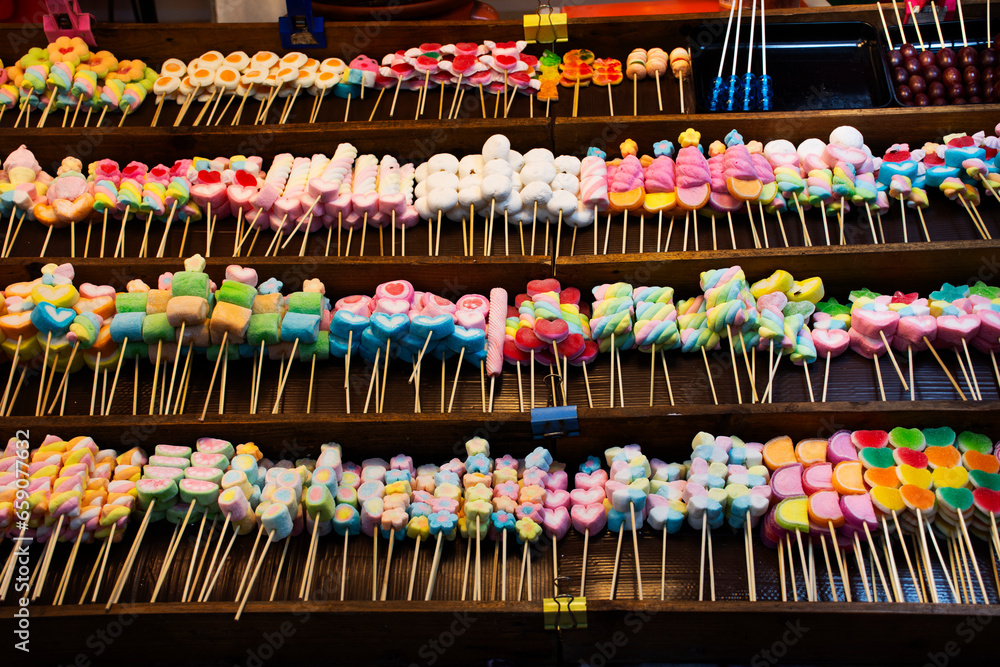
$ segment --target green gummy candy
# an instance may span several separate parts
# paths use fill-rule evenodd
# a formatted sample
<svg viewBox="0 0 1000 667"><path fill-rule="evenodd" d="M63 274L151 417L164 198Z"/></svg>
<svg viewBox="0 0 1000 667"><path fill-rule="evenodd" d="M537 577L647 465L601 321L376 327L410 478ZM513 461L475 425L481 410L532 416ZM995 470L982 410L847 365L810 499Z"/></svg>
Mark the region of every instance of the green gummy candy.
<svg viewBox="0 0 1000 667"><path fill-rule="evenodd" d="M892 450L888 448L876 448L868 447L860 450L858 454L862 465L866 468L889 468L896 465Z"/></svg>
<svg viewBox="0 0 1000 667"><path fill-rule="evenodd" d="M899 427L895 427L889 433L889 442L891 446L899 448L902 447L922 451L927 445L926 439L922 431L916 428L910 429Z"/></svg>
<svg viewBox="0 0 1000 667"><path fill-rule="evenodd" d="M231 442L223 440L211 438L200 438L197 443L197 451L203 453L219 454L231 460L235 455L235 449Z"/></svg>
<svg viewBox="0 0 1000 667"><path fill-rule="evenodd" d="M988 437L982 434L973 433L969 431L964 431L957 436L957 445L959 450L963 453L970 451L976 451L983 454L990 454L993 449L993 443Z"/></svg>
<svg viewBox="0 0 1000 667"><path fill-rule="evenodd" d="M247 333L247 342L254 347L259 347L262 342L269 345L280 343L280 315L276 313L261 313L251 315L250 321Z"/></svg>
<svg viewBox="0 0 1000 667"><path fill-rule="evenodd" d="M797 314L803 316L803 318L809 318L815 311L815 306L811 303L807 301L789 301L783 309L783 313L786 317Z"/></svg>
<svg viewBox="0 0 1000 667"><path fill-rule="evenodd" d="M148 508L151 501L155 500L157 503L164 502L163 509L167 509L166 501L177 496L178 490L176 483L172 480L153 480L145 479L139 481L136 486L138 498L141 507ZM154 512L156 508L154 505Z"/></svg>
<svg viewBox="0 0 1000 667"><path fill-rule="evenodd" d="M828 314L832 317L840 315L850 315L850 307L844 304L840 304L836 298L832 298L826 301L822 301L817 304L817 311Z"/></svg>
<svg viewBox="0 0 1000 667"><path fill-rule="evenodd" d="M144 342L138 341L134 342L130 341L125 347L124 354L125 358L130 358L139 357L143 358L148 357L148 345Z"/></svg>
<svg viewBox="0 0 1000 667"><path fill-rule="evenodd" d="M245 284L229 280L225 280L215 294L216 301L225 302L240 306L248 309L252 309L257 292L255 288Z"/></svg>
<svg viewBox="0 0 1000 667"><path fill-rule="evenodd" d="M218 485L207 481L186 478L178 484L179 493L180 497L183 502L195 502L202 506L207 508L217 502L220 489Z"/></svg>
<svg viewBox="0 0 1000 667"><path fill-rule="evenodd" d="M951 428L946 426L938 428L927 428L922 430L927 446L952 446L955 442L956 436L955 431Z"/></svg>
<svg viewBox="0 0 1000 667"><path fill-rule="evenodd" d="M208 275L202 272L195 272L183 271L174 273L171 284L171 291L173 296L193 296L208 299L210 292L210 285Z"/></svg>
<svg viewBox="0 0 1000 667"><path fill-rule="evenodd" d="M206 353L206 359L211 362L214 362L219 356L221 346L217 345L214 345L207 348ZM239 360L240 356L238 345L228 345L228 361L234 361Z"/></svg>
<svg viewBox="0 0 1000 667"><path fill-rule="evenodd" d="M970 289L970 295L980 296L991 300L1000 298L1000 288L987 285L982 281L977 281Z"/></svg>
<svg viewBox="0 0 1000 667"><path fill-rule="evenodd" d="M287 303L288 311L297 313L318 315L322 315L323 295L317 292L295 292L289 295Z"/></svg>
<svg viewBox="0 0 1000 667"><path fill-rule="evenodd" d="M161 509L159 501L156 505L156 509L151 513L149 513L150 517L150 522L155 522L162 521L166 518L167 512L169 508ZM176 497L172 499L172 502L167 503L172 507L177 501Z"/></svg>
<svg viewBox="0 0 1000 667"><path fill-rule="evenodd" d="M939 501L954 511L963 513L968 510L973 506L974 498L972 492L966 488L941 488L936 490L936 494Z"/></svg>
<svg viewBox="0 0 1000 667"><path fill-rule="evenodd" d="M144 319L142 325L143 341L148 344L161 341L168 342L173 342L175 336L174 329L169 323L165 312L148 314Z"/></svg>
<svg viewBox="0 0 1000 667"><path fill-rule="evenodd" d="M973 470L969 472L969 478L973 486L977 488L985 488L994 491L1000 491L1000 474L990 473L979 470Z"/></svg>
<svg viewBox="0 0 1000 667"><path fill-rule="evenodd" d="M186 502L180 502L167 510L165 519L170 523L177 524L181 523L188 514L189 504ZM189 524L200 520L206 508L196 502L188 520Z"/></svg>
<svg viewBox="0 0 1000 667"><path fill-rule="evenodd" d="M185 477L189 479L195 479L214 483L220 485L224 475L223 471L217 468L199 467L192 467L185 470Z"/></svg>
<svg viewBox="0 0 1000 667"><path fill-rule="evenodd" d="M147 292L129 292L127 293L117 293L115 301L116 313L139 312L146 313L147 297Z"/></svg>
<svg viewBox="0 0 1000 667"><path fill-rule="evenodd" d="M853 302L861 298L865 298L874 299L881 295L866 288L862 288L861 290L855 290L850 292L849 297L850 301Z"/></svg>
<svg viewBox="0 0 1000 667"><path fill-rule="evenodd" d="M190 459L192 452L191 448L186 446L180 446L161 444L157 444L154 450L154 454L158 456L183 457L184 458Z"/></svg>
<svg viewBox="0 0 1000 667"><path fill-rule="evenodd" d="M330 354L329 337L329 332L323 331L319 331L316 342L311 344L299 344L298 351L300 361L311 362L313 355L320 361L324 361L328 359Z"/></svg>

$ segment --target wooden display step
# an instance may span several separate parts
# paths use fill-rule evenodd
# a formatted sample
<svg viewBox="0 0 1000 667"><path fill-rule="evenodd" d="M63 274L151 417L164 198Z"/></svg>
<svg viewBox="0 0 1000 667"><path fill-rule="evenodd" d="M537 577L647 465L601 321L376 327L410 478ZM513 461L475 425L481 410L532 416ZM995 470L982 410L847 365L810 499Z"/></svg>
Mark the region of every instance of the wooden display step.
<svg viewBox="0 0 1000 667"><path fill-rule="evenodd" d="M316 457L323 442L343 443L345 461L375 456L387 458L403 452L427 462L464 454L464 442L473 437L487 438L495 455L523 456L541 444L551 449L554 458L574 468L591 455L598 455L608 447L638 442L651 457L679 462L689 455L691 439L699 430L763 442L784 433L797 440L813 437L829 437L839 430L890 429L896 426L923 428L943 426L993 434L999 402L993 400L980 403L949 400L918 401L745 404L740 406L707 404L640 406L613 409L578 406L578 436L534 439L530 412L459 413L311 414L216 414L213 409L203 423L194 414L159 416L113 414L103 418L72 415L61 418L22 416L2 422L33 432L36 441L51 431L65 438L88 434L101 444L123 449L135 446L150 450L158 443L189 444L206 435L235 442L253 442L271 459Z"/></svg>
<svg viewBox="0 0 1000 667"><path fill-rule="evenodd" d="M250 603L239 624L231 622L235 604L137 604L105 613L102 606L32 608L34 628L58 634L59 642L32 641L32 661L65 664L67 647L82 647L84 659L127 660L142 652L147 665L175 664L179 657L171 650L150 651L150 637L173 637L187 660L204 665L243 663L326 665L334 655L338 664L377 665L424 664L478 664L496 658L532 664L637 664L656 656L676 662L770 664L766 659L823 665L863 664L910 665L929 663L928 653L944 661L949 649L971 662L992 659L988 628L996 616L996 606L853 604L848 611L843 603L718 602L600 601L588 599L588 629L543 631L540 603L461 603L385 602ZM382 632L391 633L391 641L369 641ZM358 641L331 641L331 631L337 637L356 637ZM241 636L239 652L230 640L235 632ZM95 638L95 628L106 628L103 639Z"/></svg>
<svg viewBox="0 0 1000 667"><path fill-rule="evenodd" d="M587 295L594 285L619 281L675 287L677 300L699 294L699 272L738 263L752 282L782 267L799 279L817 275L823 278L827 296L847 303L849 291L866 287L884 293L917 291L924 296L945 282L995 282L996 248L993 242L951 241L931 243L817 247L806 249L734 250L608 256L559 257L556 275L564 286L575 286ZM519 257L393 257L310 258L289 262L288 258L209 258L207 272L219 284L227 265L234 263L255 267L261 280L276 275L285 285L285 293L298 289L304 279L320 278L333 301L350 294L373 293L376 285L391 279L409 279L417 288L455 299L468 292L488 295L491 287L505 287L510 301L525 289L528 280L551 276L551 259ZM160 274L182 268L178 258L138 260L49 258L56 263L73 262L78 283L111 284L121 291L134 278L153 285ZM827 397L831 401L879 401L874 364L850 352L832 361ZM702 359L672 351L665 354L676 407L714 403ZM570 366L566 401L582 407L592 404L597 411L611 407L610 356L604 354L588 367L590 396L581 370ZM825 359L810 365L811 396L803 369L785 361L777 371L773 396L776 405L823 400ZM748 405L753 395L741 349L735 351L741 390L737 395L729 346L725 343L709 358L717 402L734 410L741 397ZM312 411L329 415L347 412L343 365L340 360L317 361ZM618 394L631 409L650 405L651 357L632 350L621 355L625 380ZM930 352L914 354L914 395L920 401L961 399ZM524 368L519 392L515 369L507 365L494 386L494 410L504 414L531 408L531 372ZM412 416L414 405L409 363L396 360L389 367L386 408L389 413ZM489 394L489 381L481 383L475 368L465 364L456 391L454 414L481 415ZM252 362L248 359L230 363L225 412L249 414ZM295 361L281 410L289 414L304 414L308 405L309 359ZM422 413L441 412L441 364L426 358L421 383ZM196 363L184 414L192 421L203 409L214 364ZM94 379L89 371L73 375L65 415L88 414ZM992 358L972 350L975 381L987 401L999 398ZM45 259L0 263L0 280L5 284L37 278ZM352 411L362 412L373 368L356 357L352 365ZM124 363L112 410L117 415L132 413L134 365ZM271 412L276 396L278 362L265 362L258 413ZM888 401L906 401L912 397L899 381L888 359L881 361L881 371ZM148 414L153 374L150 363L141 363L137 407L140 414ZM16 416L34 414L38 386L29 378L13 409ZM661 362L655 362L652 403L660 408L670 405ZM552 388L540 366L535 369L535 406L549 405ZM941 349L942 358L968 398L971 392L959 369L953 351ZM445 405L450 402L456 364L452 359L445 367ZM766 386L766 353L758 355L757 392L762 395ZM909 383L908 355L896 352L897 360ZM217 414L220 379L209 408ZM107 390L113 383L113 368L106 387L100 378L97 388ZM169 345L163 361L172 362L175 354Z"/></svg>

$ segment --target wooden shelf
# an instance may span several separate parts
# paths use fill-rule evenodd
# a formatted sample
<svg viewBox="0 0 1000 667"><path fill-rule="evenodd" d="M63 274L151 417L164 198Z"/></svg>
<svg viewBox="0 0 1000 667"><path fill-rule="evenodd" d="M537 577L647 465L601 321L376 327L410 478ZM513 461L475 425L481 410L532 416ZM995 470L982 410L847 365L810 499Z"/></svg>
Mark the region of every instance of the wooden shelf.
<svg viewBox="0 0 1000 667"><path fill-rule="evenodd" d="M344 444L345 459L375 456L388 458L402 451L430 462L449 456L464 456L464 442L477 435L490 441L496 454L525 455L544 441L533 439L530 412L513 411L409 414L403 413L365 414L356 413L278 414L215 414L213 409L202 423L196 414L158 416L113 414L102 418L72 415L60 418L23 416L5 421L38 434L52 431L66 438L87 433L103 446L152 448L157 442L189 443L207 434L237 442L253 441L271 459L316 457L322 443L334 441ZM765 404L723 405L701 404L590 408L578 406L580 435L546 442L556 459L572 467L610 446L638 442L652 455L667 461L682 460L690 453L690 441L698 431L737 435L748 441L764 441L783 433L796 440L812 437L828 437L840 429L889 429L896 426L923 428L947 425L956 429L993 433L999 398L981 403L950 400L829 402L823 403L796 402ZM130 403L127 398L119 397L115 402Z"/></svg>
<svg viewBox="0 0 1000 667"><path fill-rule="evenodd" d="M159 603L147 603L171 533L167 525L152 526L120 605L105 613L103 605L75 605L98 547L84 544L64 607L31 604L33 663L65 663L120 662L141 654L149 664L328 664L331 656L342 664L477 664L493 658L529 664L676 662L840 664L924 664L955 643L964 662L984 662L993 650L987 634L977 630L1000 611L984 544L977 544L991 605L833 602L824 567L817 568L821 602L781 602L777 557L757 540L754 546L759 602L748 602L743 540L724 529L714 536L717 602L698 602L699 540L690 528L668 540L663 603L660 599L661 536L647 529L638 536L645 599L639 602L632 551L625 548L615 601L608 600L617 537L606 533L588 543L588 630L544 631L539 598L553 594L553 552L545 541L532 549L534 602L463 602L464 539L444 545L435 602L404 602L414 545L400 542L394 557L386 602L371 603L371 538L353 538L347 551L346 602L339 601L343 546L334 536L321 539L316 602L295 602L308 540L293 537L273 602L267 602L281 553L272 547L243 619L233 622L235 591L253 540L239 539L211 603L178 603L194 544L188 531ZM785 433L796 439L828 436L840 429L951 426L999 438L1000 395L989 357L972 353L985 402L962 402L927 352L913 358L918 400L911 402L887 363L882 367L888 402L878 402L872 364L850 353L833 362L827 403L810 402L802 369L786 363L777 370L773 404L738 404L729 353L724 347L709 360L720 405L713 405L702 360L678 353L667 356L675 403L670 406L661 370L656 368L653 406L649 405L650 357L633 351L622 356L626 407L610 408L610 365L606 354L588 368L594 408L589 408L581 370L570 368L568 402L579 407L580 436L535 441L529 412L520 411L516 376L508 366L496 383L495 412L483 413L480 382L472 368L463 371L452 414L439 413L440 365L428 362L421 388L422 413L415 415L403 362L390 366L385 414L361 413L371 367L352 365L352 413L347 415L341 362L317 363L313 413L307 415L309 364L294 363L280 414L272 414L278 363L265 363L259 415L249 415L250 362L231 364L225 415L213 399L206 421L198 421L212 368L198 362L184 415L149 417L151 367L141 365L137 416L131 416L132 368L126 365L110 416L89 417L91 373L73 376L64 417L33 417L37 385L29 382L0 430L92 436L103 448L189 443L205 434L256 444L272 459L316 456L322 442L341 441L347 461L407 452L420 464L464 456L464 441L476 435L489 439L495 454L522 456L543 442L570 469L610 446L639 442L649 456L671 461L689 457L691 437L700 430L761 440ZM492 257L482 257L482 222L475 233L477 255L467 257L459 224L444 224L440 257L426 257L427 227L422 223L408 232L407 257L378 257L378 233L368 230L363 258L354 238L350 257L325 257L325 233L312 236L304 258L296 257L300 236L278 257L224 257L234 244L234 221L221 221L206 271L218 283L232 262L255 268L262 280L275 275L292 292L307 278L321 278L332 300L399 278L448 298L501 286L516 296L531 279L552 276L583 291L610 281L671 285L679 298L697 294L700 271L739 263L752 281L784 268L798 278L822 276L828 295L844 301L851 289L930 292L945 282L996 281L998 241L980 241L963 209L934 194L926 218L933 243L925 243L911 214L905 245L898 204L881 220L888 244L873 245L867 218L851 211L845 222L849 246L804 246L797 215L783 216L791 248L778 247L778 225L768 217L769 249L753 250L746 215L736 215L733 249L725 222L714 226L720 250L710 250L713 229L699 219L699 252L682 249L682 221L677 218L668 252L640 252L638 222L632 215L624 255L622 216L613 219L607 255L590 256L595 239L603 246L607 220L579 232L573 257L568 226L557 256L538 226L536 255L521 257L518 228L495 224ZM646 80L638 88L639 116L607 116L606 91L594 87L580 92L580 117L570 119L571 90L549 112L516 99L509 119L483 119L476 94L456 122L437 121L434 94L424 117L414 122L415 94L401 93L393 120L388 96L368 123L376 97L352 101L350 120L343 123L345 100L327 99L317 124L303 123L313 99L301 97L287 126L170 127L177 107L165 107L160 127L148 127L155 106L148 101L124 128L0 129L0 140L12 148L23 141L47 167L66 156L166 162L190 155L310 155L349 140L361 150L418 162L437 152L476 153L491 134L504 132L519 151L539 147L581 156L592 145L616 154L623 139L633 138L644 151L692 126L711 142L736 127L747 139L800 141L845 124L857 126L876 155L902 140L915 147L946 134L993 128L998 106L733 114L680 114L676 85L663 85L665 114L656 114L655 86ZM173 226L165 259L135 259L145 221L127 226L128 259L71 258L68 230L55 231L45 259L38 259L46 231L38 224L24 227L13 258L0 261L0 284L35 279L45 262L73 262L77 282L109 283L120 290L135 277L153 285L160 274L180 269L180 227ZM275 27L258 25L100 26L94 35L119 55L157 65L165 55L192 59L206 48L281 51ZM380 55L424 41L520 39L520 22L377 23L327 24L329 48L312 56ZM566 49L583 47L624 60L631 47L696 43L695 26L727 19L722 14L573 20ZM858 20L881 25L874 7L768 11L768 23L810 20ZM562 589L576 595L583 566L583 539L573 532L557 546ZM508 550L508 590L513 600L523 553L515 543ZM136 530L110 552L109 572L119 571ZM204 225L190 229L185 255L205 251ZM40 33L28 43L0 47L5 61L44 41ZM418 591L429 577L432 550L424 546L418 569ZM653 249L659 225L644 220L642 251ZM537 405L550 402L543 372L536 368ZM823 238L819 214L811 212L806 222L814 243ZM632 111L626 85L615 91L616 112ZM980 206L990 231L997 232L996 202ZM811 386L820 400L823 362L811 366ZM864 596L855 563L850 572L854 600ZM744 363L737 359L743 398L751 394ZM56 548L52 571L61 572L69 550ZM118 222L109 223L107 248L117 239ZM501 257L505 230L515 255ZM917 599L911 579L903 574L907 598ZM5 602L0 618L12 620L15 607ZM483 566L494 575L488 543ZM164 227L155 225L149 237L158 242ZM76 229L78 255L87 230ZM95 224L90 254L101 237ZM455 361L446 369L449 392ZM938 591L947 590L937 567Z"/></svg>
<svg viewBox="0 0 1000 667"><path fill-rule="evenodd" d="M484 659L499 658L530 663L601 664L602 649L613 654L615 663L648 662L649 656L669 656L670 661L745 663L769 650L774 657L812 664L923 664L929 651L944 654L946 641L961 649L962 661L987 661L993 653L986 632L976 632L995 620L997 606L852 604L847 614L844 603L832 603L602 601L588 599L588 630L544 631L540 603L385 602L250 603L238 625L232 621L235 603L135 605L115 607L110 615L96 605L66 608L32 607L34 627L59 627L60 642L32 642L32 659L49 663L65 659L66 647L87 647L82 655L93 656L97 646L103 648L101 660L126 660L145 650L147 664L176 664L171 651L149 651L149 637L167 634L202 664L219 664L248 659L248 655L272 655L272 664L320 665L329 660L331 626L339 636L370 637L375 631L392 629L393 639L374 651L371 641L337 643L337 664L379 665L425 663L434 657L437 664L480 664ZM230 639L237 630L246 648L237 654ZM829 650L850 636L850 651ZM106 628L105 635L115 642L95 639L94 628ZM183 627L199 628L198 632L174 632L182 617ZM940 645L917 641L919 637L941 638Z"/></svg>

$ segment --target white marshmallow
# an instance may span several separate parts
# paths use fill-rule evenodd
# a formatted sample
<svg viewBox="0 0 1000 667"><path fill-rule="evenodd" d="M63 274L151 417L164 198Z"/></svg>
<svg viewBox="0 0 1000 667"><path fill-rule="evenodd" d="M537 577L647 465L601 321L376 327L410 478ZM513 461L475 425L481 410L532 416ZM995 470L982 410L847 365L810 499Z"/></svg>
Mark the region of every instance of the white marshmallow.
<svg viewBox="0 0 1000 667"><path fill-rule="evenodd" d="M448 153L437 154L431 157L428 162L428 170L431 172L442 171L457 174L459 167L459 161L457 157Z"/></svg>
<svg viewBox="0 0 1000 667"><path fill-rule="evenodd" d="M534 148L524 154L524 160L526 164L541 161L549 163L553 163L555 158L552 152L545 148Z"/></svg>
<svg viewBox="0 0 1000 667"><path fill-rule="evenodd" d="M826 148L826 144L822 140L815 138L811 138L800 143L796 151L800 159L801 160L810 155L816 155L821 156Z"/></svg>
<svg viewBox="0 0 1000 667"><path fill-rule="evenodd" d="M553 191L560 190L566 191L575 196L579 191L579 181L574 175L567 173L557 173L550 185Z"/></svg>
<svg viewBox="0 0 1000 667"><path fill-rule="evenodd" d="M485 163L483 170L483 176L497 174L502 175L509 178L513 172L511 165L505 160L495 159Z"/></svg>
<svg viewBox="0 0 1000 667"><path fill-rule="evenodd" d="M557 173L555 167L552 163L542 162L526 162L525 166L519 172L521 177L522 183L526 184L536 181L542 182L547 184L551 182Z"/></svg>
<svg viewBox="0 0 1000 667"><path fill-rule="evenodd" d="M796 152L794 144L787 140L781 139L768 142L763 149L763 156L769 160L771 160L774 156L791 154Z"/></svg>
<svg viewBox="0 0 1000 667"><path fill-rule="evenodd" d="M451 189L457 191L459 184L459 179L456 174L446 171L440 171L430 174L425 182L428 189L431 191L441 188Z"/></svg>
<svg viewBox="0 0 1000 667"><path fill-rule="evenodd" d="M458 187L459 190L472 187L479 187L483 178L478 174L469 174L459 180Z"/></svg>
<svg viewBox="0 0 1000 667"><path fill-rule="evenodd" d="M511 149L508 155L507 160L510 164L513 170L518 173L525 163L523 155L519 152L513 149Z"/></svg>
<svg viewBox="0 0 1000 667"><path fill-rule="evenodd" d="M414 188L414 196L417 198L426 197L429 191L428 185L426 180L418 182Z"/></svg>
<svg viewBox="0 0 1000 667"><path fill-rule="evenodd" d="M415 168L414 177L417 182L422 181L426 179L429 173L429 167L427 162L425 162L420 164Z"/></svg>
<svg viewBox="0 0 1000 667"><path fill-rule="evenodd" d="M537 202L540 206L544 206L552 196L553 193L548 184L538 181L534 181L526 185L521 189L520 194L522 199L528 207Z"/></svg>
<svg viewBox="0 0 1000 667"><path fill-rule="evenodd" d="M512 216L508 216L508 222L512 224L514 223L521 224L530 223L532 219L532 211L530 208L522 207L523 208Z"/></svg>
<svg viewBox="0 0 1000 667"><path fill-rule="evenodd" d="M501 134L497 134L490 137L483 145L482 155L484 160L499 159L506 160L510 152L510 140L505 136Z"/></svg>
<svg viewBox="0 0 1000 667"><path fill-rule="evenodd" d="M459 162L459 166L458 173L460 177L464 177L474 173L482 173L482 170L485 163L482 155L476 154L464 156Z"/></svg>
<svg viewBox="0 0 1000 667"><path fill-rule="evenodd" d="M509 193L508 197L501 202L497 202L497 211L508 211L508 222L510 215L521 210L523 205L522 200L519 193L513 190Z"/></svg>
<svg viewBox="0 0 1000 667"><path fill-rule="evenodd" d="M564 217L577 209L578 205L578 200L571 194L564 190L555 190L546 205L549 212L553 217L557 218L560 211L562 211Z"/></svg>
<svg viewBox="0 0 1000 667"><path fill-rule="evenodd" d="M512 189L512 184L510 179L504 176L497 174L484 177L481 187L482 193L485 200L501 200L506 199Z"/></svg>
<svg viewBox="0 0 1000 667"><path fill-rule="evenodd" d="M481 188L477 185L474 186L463 188L458 191L458 199L459 203L463 208L468 209L469 206L483 206L484 202Z"/></svg>
<svg viewBox="0 0 1000 667"><path fill-rule="evenodd" d="M830 144L838 145L852 148L861 149L864 145L864 139L862 134L855 128L851 126L840 126L831 132L829 139Z"/></svg>
<svg viewBox="0 0 1000 667"><path fill-rule="evenodd" d="M425 197L418 197L414 202L414 206L420 218L424 219L428 219L432 217L426 196ZM436 211L434 215L436 216Z"/></svg>
<svg viewBox="0 0 1000 667"><path fill-rule="evenodd" d="M581 163L580 159L571 155L561 155L555 158L554 163L558 171L574 175L575 176L579 175Z"/></svg>
<svg viewBox="0 0 1000 667"><path fill-rule="evenodd" d="M446 212L458 205L458 194L455 189L440 188L431 191L427 198L427 205L429 210L436 216L438 211Z"/></svg>
<svg viewBox="0 0 1000 667"><path fill-rule="evenodd" d="M587 208L580 203L578 207L568 218L564 215L564 221L571 226L580 228L590 226L594 221L594 216L593 209Z"/></svg>

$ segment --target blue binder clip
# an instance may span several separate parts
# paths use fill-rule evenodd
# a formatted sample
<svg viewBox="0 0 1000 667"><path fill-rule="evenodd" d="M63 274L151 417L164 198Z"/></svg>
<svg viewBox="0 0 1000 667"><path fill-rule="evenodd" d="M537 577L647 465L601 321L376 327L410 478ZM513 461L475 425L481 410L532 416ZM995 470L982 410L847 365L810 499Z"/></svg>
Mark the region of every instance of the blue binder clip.
<svg viewBox="0 0 1000 667"><path fill-rule="evenodd" d="M531 410L531 425L534 439L540 439L551 437L579 436L579 426L576 405L555 407L537 408Z"/></svg>
<svg viewBox="0 0 1000 667"><path fill-rule="evenodd" d="M313 17L312 6L310 0L286 0L287 15L279 18L279 32L283 48L290 50L298 50L308 48L326 48L326 38L323 17Z"/></svg>
<svg viewBox="0 0 1000 667"><path fill-rule="evenodd" d="M92 47L96 47L96 42L92 33L92 15L85 13L81 13L77 0L46 0L46 6L48 13L43 16L43 28L49 42L54 42L57 38L65 36L70 38L79 37Z"/></svg>

